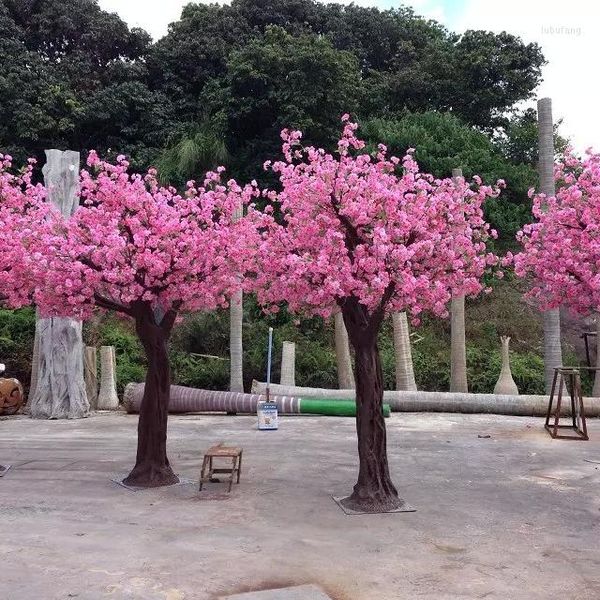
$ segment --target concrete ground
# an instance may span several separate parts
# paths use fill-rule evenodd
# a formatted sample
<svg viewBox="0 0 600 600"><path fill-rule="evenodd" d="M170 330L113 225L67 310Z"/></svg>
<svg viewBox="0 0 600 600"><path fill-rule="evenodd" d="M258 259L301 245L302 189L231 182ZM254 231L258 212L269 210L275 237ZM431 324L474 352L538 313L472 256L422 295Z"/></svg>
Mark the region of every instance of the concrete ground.
<svg viewBox="0 0 600 600"><path fill-rule="evenodd" d="M137 418L122 414L100 414L85 420L42 422L23 417L0 420L0 463L14 466L0 481L0 596L1 600L114 599L206 600L256 590L315 583L335 600L489 599L600 599L600 420L589 423L591 442L551 441L539 419L486 415L396 414L387 420L391 470L403 496L418 512L347 517L330 498L350 491L356 475L356 441L352 418L288 417L281 419L279 431L257 432L254 417L198 416L170 417L169 453L176 472L187 478L197 478L203 450L218 440L244 447L244 473L229 498L216 483L199 497L195 484L132 492L109 481L112 476L126 473L134 458Z"/></svg>

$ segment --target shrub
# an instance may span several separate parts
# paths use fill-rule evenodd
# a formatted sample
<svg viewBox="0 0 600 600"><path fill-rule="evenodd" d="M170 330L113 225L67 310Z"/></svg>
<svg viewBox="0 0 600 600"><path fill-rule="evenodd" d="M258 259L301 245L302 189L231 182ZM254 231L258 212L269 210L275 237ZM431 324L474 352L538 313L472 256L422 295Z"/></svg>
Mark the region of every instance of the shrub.
<svg viewBox="0 0 600 600"><path fill-rule="evenodd" d="M27 394L31 376L31 361L35 332L35 310L30 307L18 310L12 310L0 309L0 362L6 365L5 376L17 378L24 386Z"/></svg>

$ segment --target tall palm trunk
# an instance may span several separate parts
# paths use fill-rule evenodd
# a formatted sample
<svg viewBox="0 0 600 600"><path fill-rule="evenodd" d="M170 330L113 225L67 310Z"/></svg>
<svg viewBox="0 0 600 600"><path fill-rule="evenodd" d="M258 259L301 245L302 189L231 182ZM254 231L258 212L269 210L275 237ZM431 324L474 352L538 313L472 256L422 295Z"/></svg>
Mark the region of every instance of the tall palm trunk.
<svg viewBox="0 0 600 600"><path fill-rule="evenodd" d="M555 196L555 187L553 171L554 163L554 150L552 108L551 98L542 98L537 102L538 112L538 138L539 160L538 166L540 183L540 191L548 196ZM543 312L544 348L544 368L546 393L550 392L554 371L554 367L562 365L560 312L558 308Z"/></svg>
<svg viewBox="0 0 600 600"><path fill-rule="evenodd" d="M395 359L396 390L401 391L416 391L417 389L414 374L408 321L406 312L397 312L392 314L393 332L394 339Z"/></svg>
<svg viewBox="0 0 600 600"><path fill-rule="evenodd" d="M468 393L466 358L465 312L465 300L464 296L453 296L451 302L451 360L450 391L455 392ZM462 176L462 169L457 168L452 170L452 176L455 181Z"/></svg>
<svg viewBox="0 0 600 600"><path fill-rule="evenodd" d="M339 387L341 389L354 389L355 385L350 352L348 335L342 313L339 312L334 315L335 333L335 345Z"/></svg>
<svg viewBox="0 0 600 600"><path fill-rule="evenodd" d="M465 326L465 300L464 296L454 296L451 301L451 363L450 392L468 393L468 389L466 365L466 349Z"/></svg>
<svg viewBox="0 0 600 600"><path fill-rule="evenodd" d="M242 291L237 291L232 297L230 303L230 391L240 392L244 392L243 379L243 295ZM236 208L233 219L238 220L243 216L243 208L241 205Z"/></svg>

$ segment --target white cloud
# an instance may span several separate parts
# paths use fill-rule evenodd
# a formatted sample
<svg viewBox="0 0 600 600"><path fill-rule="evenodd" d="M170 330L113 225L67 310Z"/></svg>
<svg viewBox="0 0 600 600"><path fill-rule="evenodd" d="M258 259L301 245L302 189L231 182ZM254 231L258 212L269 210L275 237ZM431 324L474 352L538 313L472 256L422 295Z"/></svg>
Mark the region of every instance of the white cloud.
<svg viewBox="0 0 600 600"><path fill-rule="evenodd" d="M548 63L543 70L544 81L538 92L538 97L550 96L553 101L554 119L564 118L562 132L570 137L578 151L592 145L600 152L600 119L593 116L600 92L600 84L594 64L600 52L600 3L583 0L571 0L567 3L560 0L510 0L494 1L468 0L458 21L452 24L454 30L483 29L498 32L503 30L519 35L527 42L538 42Z"/></svg>
<svg viewBox="0 0 600 600"><path fill-rule="evenodd" d="M161 37L167 33L168 24L179 19L183 6L191 2L188 0L99 0L99 4L103 10L117 13L131 27L141 27L151 34L155 40Z"/></svg>

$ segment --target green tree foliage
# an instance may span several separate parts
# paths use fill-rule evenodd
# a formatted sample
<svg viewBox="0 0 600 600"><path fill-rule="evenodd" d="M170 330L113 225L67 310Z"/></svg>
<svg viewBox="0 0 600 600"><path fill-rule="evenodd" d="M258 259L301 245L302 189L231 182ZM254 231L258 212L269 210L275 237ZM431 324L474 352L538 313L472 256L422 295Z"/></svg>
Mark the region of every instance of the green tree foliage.
<svg viewBox="0 0 600 600"><path fill-rule="evenodd" d="M129 29L118 16L101 10L95 0L0 0L0 148L21 159L28 155L42 156L43 149L51 147L79 149L83 152L94 147L104 154L110 150L131 154L138 163L144 164L164 143L173 119L172 105L163 92L149 90L145 58L150 46L150 36L140 29Z"/></svg>
<svg viewBox="0 0 600 600"><path fill-rule="evenodd" d="M206 155L214 150L217 159L225 143L233 168L241 174L255 172L267 154L275 151L276 129L285 126L302 126L309 141L323 144L332 141L333 123L348 110L363 118L375 118L401 111L452 111L470 124L489 129L505 124L506 115L516 102L530 97L539 81L543 59L539 47L507 34L468 31L459 36L403 7L384 11L370 7L321 3L314 0L233 0L232 5L188 4L165 37L153 44L144 30L130 29L117 15L101 10L95 0L0 0L0 148L22 158L28 155L40 156L46 146L129 153L138 168L159 160L166 170L166 178L179 182L189 170L213 163ZM206 123L210 131L219 130L216 144L206 138Z"/></svg>
<svg viewBox="0 0 600 600"><path fill-rule="evenodd" d="M366 138L374 143L384 142L395 155L403 155L408 147L415 148L415 156L422 169L439 177L448 177L454 168L461 167L465 177L469 178L476 174L480 175L486 183L493 184L499 179L505 179L507 186L500 199L491 199L486 202L487 217L505 239L512 240L516 232L530 216L530 203L526 191L537 182L535 167L527 161L510 160L504 151L504 146L498 144L487 134L469 125L453 114L436 112L416 113L405 112L394 118L380 118L366 121L363 128Z"/></svg>
<svg viewBox="0 0 600 600"><path fill-rule="evenodd" d="M304 133L305 138L313 143L329 146L338 134L341 113L357 110L360 73L356 57L351 52L336 50L326 38L310 35L292 36L280 27L268 26L263 34L255 38L245 47L230 54L227 64L227 73L219 86L210 86L204 104L212 107L224 117L227 124L228 144L236 158L237 170L253 176L257 175L264 160L278 156L281 143L280 130L286 127L300 128Z"/></svg>
<svg viewBox="0 0 600 600"><path fill-rule="evenodd" d="M224 138L235 174L256 176L263 160L277 152L277 127L302 127L307 141L327 145L334 141L333 124L343 112L353 112L361 118L375 118L404 111L451 111L466 122L489 132L506 123L506 115L516 102L531 97L539 81L544 60L539 48L512 35L469 31L460 36L447 31L441 24L420 17L407 7L388 10L353 5L325 4L312 0L233 0L232 5L192 4L185 7L180 20L172 24L168 34L150 48L146 58L153 90L163 92L173 105L177 120L193 133L196 124L215 121L225 125ZM181 138L170 144L174 152ZM187 144L179 147L186 154L190 149Z"/></svg>
<svg viewBox="0 0 600 600"><path fill-rule="evenodd" d="M168 146L158 157L156 165L162 182L182 187L189 179L194 179L207 171L228 163L230 158L222 129L209 121L197 124L192 124L180 131L173 134Z"/></svg>

